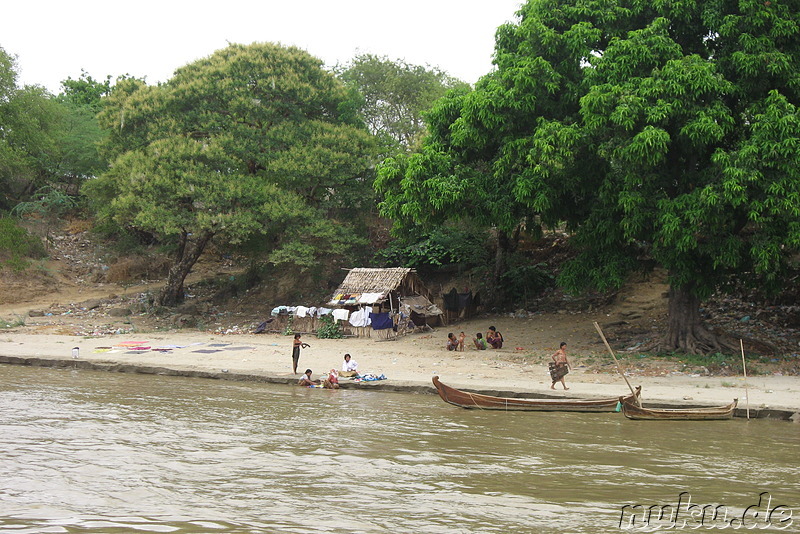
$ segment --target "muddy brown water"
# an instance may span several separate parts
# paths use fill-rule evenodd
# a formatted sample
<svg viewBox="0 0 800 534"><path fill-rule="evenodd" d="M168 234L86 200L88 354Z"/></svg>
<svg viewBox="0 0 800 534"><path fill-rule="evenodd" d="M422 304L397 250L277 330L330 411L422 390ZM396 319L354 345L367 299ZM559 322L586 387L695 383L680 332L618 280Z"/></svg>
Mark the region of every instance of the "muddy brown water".
<svg viewBox="0 0 800 534"><path fill-rule="evenodd" d="M0 365L0 532L230 532L587 533L632 530L759 526L759 531L798 531L800 527L800 425L770 420L703 422L634 422L617 414L513 413L462 410L444 403L434 396L371 391L306 389L292 386Z"/></svg>

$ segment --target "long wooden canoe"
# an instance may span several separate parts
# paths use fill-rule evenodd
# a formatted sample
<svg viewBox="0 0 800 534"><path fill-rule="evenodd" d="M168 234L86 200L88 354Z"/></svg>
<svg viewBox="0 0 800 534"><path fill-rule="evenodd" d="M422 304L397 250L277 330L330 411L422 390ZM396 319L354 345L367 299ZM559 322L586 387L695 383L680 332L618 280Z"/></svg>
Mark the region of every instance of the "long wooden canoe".
<svg viewBox="0 0 800 534"><path fill-rule="evenodd" d="M620 398L621 397L605 398L590 400L575 399L515 398L497 397L459 390L441 383L438 376L434 376L432 380L440 397L446 402L461 407L471 409L520 411L559 411L582 412L615 412ZM633 400L633 394L629 394L625 399ZM641 387L636 387L637 397L640 393Z"/></svg>
<svg viewBox="0 0 800 534"><path fill-rule="evenodd" d="M627 399L619 398L623 413L627 418L637 420L723 420L732 418L736 407L738 403L738 399L734 399L732 403L724 406L701 408L681 408L659 409L641 407Z"/></svg>

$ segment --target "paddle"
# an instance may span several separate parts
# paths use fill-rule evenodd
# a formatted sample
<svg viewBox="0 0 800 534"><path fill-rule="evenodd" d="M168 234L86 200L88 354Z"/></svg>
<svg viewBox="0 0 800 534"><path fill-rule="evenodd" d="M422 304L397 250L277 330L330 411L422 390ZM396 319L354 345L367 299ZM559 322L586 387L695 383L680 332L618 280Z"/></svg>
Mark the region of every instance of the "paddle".
<svg viewBox="0 0 800 534"><path fill-rule="evenodd" d="M601 337L604 343L608 350L611 354L618 368L618 370L633 394L634 398L636 401L639 407L642 407L641 399L636 394L632 386L625 375L622 368L613 351L606 339L598 323L595 321L593 324Z"/></svg>

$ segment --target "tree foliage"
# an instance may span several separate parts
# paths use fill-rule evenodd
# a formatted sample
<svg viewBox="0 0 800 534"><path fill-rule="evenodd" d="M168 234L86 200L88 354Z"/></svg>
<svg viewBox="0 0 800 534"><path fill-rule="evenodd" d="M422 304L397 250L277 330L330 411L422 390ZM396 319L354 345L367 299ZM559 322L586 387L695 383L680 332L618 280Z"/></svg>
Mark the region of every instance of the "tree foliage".
<svg viewBox="0 0 800 534"><path fill-rule="evenodd" d="M110 94L112 86L111 75L107 76L103 81L96 80L84 70L76 80L70 77L61 82L62 92L54 99L60 104L61 110L60 120L55 135L56 150L51 155L48 165L53 176L57 180L71 185L70 191L77 190L85 179L98 175L107 168L107 161L100 152L100 148L107 133L101 129L97 116L102 107L102 100Z"/></svg>
<svg viewBox="0 0 800 534"><path fill-rule="evenodd" d="M481 87L482 80L476 90L454 90L438 101L427 115L429 134L420 150L411 154L399 154L386 160L379 166L375 186L382 198L380 212L394 221L394 235L406 235L418 226L429 229L438 227L448 220L462 220L482 228L494 237L495 259L492 279L498 285L506 269L509 255L515 250L518 237L523 228L535 233L539 230L535 211L517 197L514 190L508 187L509 177L494 160L498 141L488 129L475 127L462 114L477 120L475 112L483 106L491 106L497 103L495 94L487 95ZM501 294L492 290L491 295ZM503 125L503 118L497 124Z"/></svg>
<svg viewBox="0 0 800 534"><path fill-rule="evenodd" d="M0 47L0 209L10 209L18 201L25 198L39 187L45 185L50 176L49 167L50 157L57 150L56 136L62 113L58 104L54 102L43 88L36 86L19 87L17 83L16 59Z"/></svg>
<svg viewBox="0 0 800 534"><path fill-rule="evenodd" d="M176 263L157 302L170 306L181 299L183 280L208 243L214 240L229 245L246 242L258 236L268 244L276 263L296 261L295 265L307 267L325 250L324 241L333 234L344 240L347 226L333 199L341 191L359 187L371 160L371 139L352 112L346 89L332 74L323 71L319 60L298 49L266 43L233 45L177 70L173 78L163 85L149 86L134 78L118 82L105 102L99 120L110 132L102 150L114 160L111 170L85 187L101 217L115 219L119 224L150 232L177 244Z"/></svg>
<svg viewBox="0 0 800 534"><path fill-rule="evenodd" d="M485 244L485 235L481 228L469 228L464 225L449 224L429 231L421 231L399 237L385 248L378 250L374 257L381 265L410 267L420 270L434 270L440 266L457 265L465 269L484 266L490 262L490 256Z"/></svg>
<svg viewBox="0 0 800 534"><path fill-rule="evenodd" d="M387 194L386 209L394 216L427 218L441 206L463 214L458 205L494 189L509 197L490 218L508 221L528 209L548 226L566 222L581 253L562 275L560 282L572 289L620 286L629 271L649 260L669 270L671 287L670 326L662 348L693 352L720 350L725 342L702 328L697 311L699 302L730 279L744 277L763 286L780 287L793 254L800 250L800 141L797 126L800 97L800 3L796 0L716 2L646 2L638 0L531 0L519 11L519 20L498 29L495 53L496 71L484 77L473 92L441 102L424 151L404 164L388 163L378 184Z"/></svg>
<svg viewBox="0 0 800 534"><path fill-rule="evenodd" d="M436 101L452 89L467 89L469 85L436 68L409 64L401 60L395 60L371 54L362 54L356 56L351 62L338 68L340 78L360 95L361 100L358 112L371 132L383 142L385 155L413 149L419 146L426 129L424 115Z"/></svg>
<svg viewBox="0 0 800 534"><path fill-rule="evenodd" d="M0 197L0 208L10 209L20 202L37 202L42 196L36 192L43 188L58 189L64 194L75 195L82 180L99 172L107 166L98 151L98 144L104 136L95 117L101 97L108 88L108 81L100 84L84 73L79 80L65 80L66 92L55 98L40 86L17 86L16 60L0 48L0 183L2 190Z"/></svg>
<svg viewBox="0 0 800 534"><path fill-rule="evenodd" d="M7 267L15 271L24 271L30 263L29 259L41 259L47 255L41 240L36 236L31 234L18 224L18 219L0 216L0 269Z"/></svg>
<svg viewBox="0 0 800 534"><path fill-rule="evenodd" d="M59 96L62 101L68 101L75 105L87 107L96 113L100 111L102 99L110 94L112 86L111 77L109 74L104 81L95 80L88 72L82 70L80 75L76 80L69 77L61 82L62 93Z"/></svg>

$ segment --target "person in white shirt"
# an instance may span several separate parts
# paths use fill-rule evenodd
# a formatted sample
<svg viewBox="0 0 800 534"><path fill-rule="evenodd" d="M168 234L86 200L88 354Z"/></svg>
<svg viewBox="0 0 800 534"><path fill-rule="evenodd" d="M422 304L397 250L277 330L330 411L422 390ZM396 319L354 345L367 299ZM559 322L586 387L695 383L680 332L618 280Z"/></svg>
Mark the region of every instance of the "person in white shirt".
<svg viewBox="0 0 800 534"><path fill-rule="evenodd" d="M358 365L356 361L352 360L350 353L344 355L344 361L342 365L342 371L339 376L346 377L351 377L358 376L358 372L357 369Z"/></svg>

